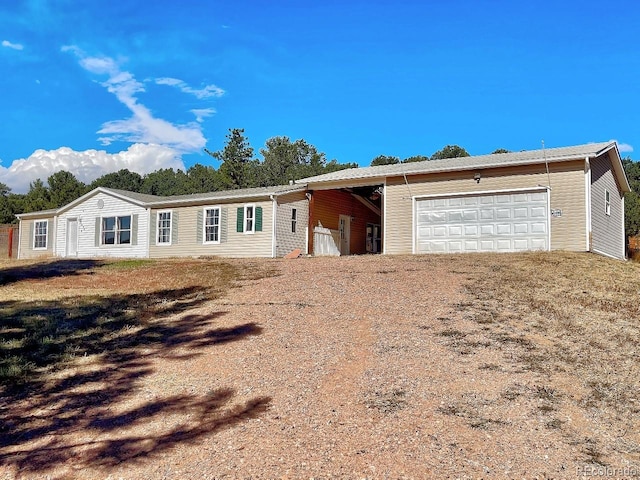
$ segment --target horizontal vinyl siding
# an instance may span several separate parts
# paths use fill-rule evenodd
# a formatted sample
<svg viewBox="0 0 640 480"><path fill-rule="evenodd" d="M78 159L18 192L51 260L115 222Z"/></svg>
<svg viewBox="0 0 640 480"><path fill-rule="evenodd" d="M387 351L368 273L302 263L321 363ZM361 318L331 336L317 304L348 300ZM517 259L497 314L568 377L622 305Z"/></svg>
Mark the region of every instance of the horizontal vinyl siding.
<svg viewBox="0 0 640 480"><path fill-rule="evenodd" d="M591 211L592 247L594 251L618 258L624 258L625 252L625 243L622 225L624 221L623 202L621 193L612 170L612 166L609 156L606 154L591 160L591 198L592 206ZM610 215L605 215L605 190L610 191Z"/></svg>
<svg viewBox="0 0 640 480"><path fill-rule="evenodd" d="M404 177L389 178L385 189L386 217L385 254L404 254L413 252L413 209L412 197L434 195L509 190L545 186L549 183L544 164L528 166L481 170L481 179L478 184L474 179L475 171L408 176L409 187L405 184ZM549 165L552 191L550 205L551 209L562 209L562 217L551 219L551 248L580 251L585 251L586 214L585 210L584 165L583 160Z"/></svg>
<svg viewBox="0 0 640 480"><path fill-rule="evenodd" d="M309 203L304 192L300 192L276 198L278 202L276 221L276 256L281 257L296 249L300 249L305 254L307 229L308 225ZM292 234L292 209L295 208L297 216L296 232Z"/></svg>
<svg viewBox="0 0 640 480"><path fill-rule="evenodd" d="M214 203L206 205L174 208L170 210L178 213L178 240L170 245L157 245L155 240L157 232L150 232L149 236L152 240L149 249L149 257L154 258L210 256L233 257L272 257L272 201L263 201L224 204ZM205 207L219 207L227 209L226 230L226 240L218 244L202 244L202 229L197 226L198 212L202 212ZM244 207L248 203L262 208L262 231L251 234L236 232L237 207ZM167 211L168 209L151 209L151 214L154 219L158 211ZM221 239L225 238L221 231Z"/></svg>
<svg viewBox="0 0 640 480"><path fill-rule="evenodd" d="M77 252L77 258L112 257L135 258L143 258L147 256L147 243L148 221L146 209L126 201L98 191L98 193L59 215L58 219L56 256L66 257L67 247L66 237L67 233L67 219L76 217L78 230ZM132 243L123 245L112 245L96 246L96 218L119 216L138 215L136 246ZM103 203L103 207L99 209L98 204L101 199Z"/></svg>
<svg viewBox="0 0 640 480"><path fill-rule="evenodd" d="M48 217L44 218L23 220L20 223L20 230L19 237L20 241L19 250L21 259L37 258L42 257L50 257L55 255L55 251L54 249L55 243L54 239L55 231L51 231L54 229L54 217ZM47 230L48 240L46 249L33 250L34 242L34 236L35 222L43 221L48 220Z"/></svg>
<svg viewBox="0 0 640 480"><path fill-rule="evenodd" d="M314 227L321 223L323 227L335 230L339 230L339 218L341 214L353 217L352 218L350 229L350 254L361 254L366 253L366 224L370 223L381 224L380 216L379 216L347 192L338 190L322 190L313 192L313 216L312 221ZM313 252L313 233L311 230L309 244L310 251Z"/></svg>

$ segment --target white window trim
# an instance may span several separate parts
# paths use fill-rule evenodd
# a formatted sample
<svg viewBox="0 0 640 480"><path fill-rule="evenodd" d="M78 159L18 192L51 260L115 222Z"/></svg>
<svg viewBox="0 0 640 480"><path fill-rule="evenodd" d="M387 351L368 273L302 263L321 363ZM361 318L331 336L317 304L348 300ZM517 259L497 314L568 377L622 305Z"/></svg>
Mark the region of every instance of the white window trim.
<svg viewBox="0 0 640 480"><path fill-rule="evenodd" d="M111 248L128 248L132 247L133 235L133 213L126 213L122 214L115 214L105 215L100 217L100 247ZM130 217L130 226L129 230L130 234L130 239L129 243L117 243L118 238L117 219L120 217ZM116 241L112 244L108 244L104 243L104 218L116 218L116 234L115 239Z"/></svg>
<svg viewBox="0 0 640 480"><path fill-rule="evenodd" d="M610 216L611 214L611 200L610 202L611 196L609 189L605 189L605 215Z"/></svg>
<svg viewBox="0 0 640 480"><path fill-rule="evenodd" d="M256 212L256 208L255 204L245 204L244 206L243 229L245 234L255 234ZM248 219L247 212L250 207L253 213L252 216L251 230L247 229L247 221Z"/></svg>
<svg viewBox="0 0 640 480"><path fill-rule="evenodd" d="M207 206L203 208L202 225L202 243L205 245L213 245L221 243L221 236L222 232L221 230L222 216L222 211L221 206ZM207 210L218 210L218 241L206 241L206 226Z"/></svg>
<svg viewBox="0 0 640 480"><path fill-rule="evenodd" d="M49 221L47 220L34 220L33 227L34 225L33 232L33 237L32 242L33 250L39 250L37 251L43 250L47 250L48 246L49 228ZM45 223L46 225L45 240L45 246L43 247L36 247L36 239L37 229L36 225L39 223Z"/></svg>
<svg viewBox="0 0 640 480"><path fill-rule="evenodd" d="M156 246L171 246L172 242L173 224L173 215L172 210L161 210L156 213L156 230L155 234L156 240ZM168 242L160 242L159 238L160 228L160 215L164 213L170 213L169 226L169 231Z"/></svg>

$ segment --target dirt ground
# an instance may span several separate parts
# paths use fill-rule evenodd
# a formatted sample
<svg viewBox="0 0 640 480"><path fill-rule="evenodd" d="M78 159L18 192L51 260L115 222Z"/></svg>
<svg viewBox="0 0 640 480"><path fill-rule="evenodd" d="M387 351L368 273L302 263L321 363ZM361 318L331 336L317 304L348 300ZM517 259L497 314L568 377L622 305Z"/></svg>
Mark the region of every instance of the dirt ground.
<svg viewBox="0 0 640 480"><path fill-rule="evenodd" d="M33 377L0 391L0 478L110 479L329 478L633 478L640 476L639 318L640 266L589 254L554 254L312 258L289 260L171 261L109 271L95 265L40 276L43 265L5 266L0 272L0 314L7 319L0 334L7 352L19 321L44 322L49 314L62 323L91 319L80 336L67 337L65 349L57 348L55 332L37 340L66 355L55 368L38 364ZM185 279L192 273L193 285L171 284L172 275ZM89 305L78 291L96 296ZM162 290L149 278L165 278ZM111 285L99 280L109 273Z"/></svg>

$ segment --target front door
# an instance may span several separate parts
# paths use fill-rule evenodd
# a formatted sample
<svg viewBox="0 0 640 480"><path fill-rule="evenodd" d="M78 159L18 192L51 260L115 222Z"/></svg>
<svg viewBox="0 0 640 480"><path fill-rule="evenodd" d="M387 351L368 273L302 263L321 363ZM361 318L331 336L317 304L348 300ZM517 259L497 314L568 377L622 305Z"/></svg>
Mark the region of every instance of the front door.
<svg viewBox="0 0 640 480"><path fill-rule="evenodd" d="M339 220L340 246L339 244L340 254L343 255L350 255L350 227L351 217L346 215L340 215Z"/></svg>
<svg viewBox="0 0 640 480"><path fill-rule="evenodd" d="M77 219L69 219L67 223L67 256L72 257L77 256L77 244L78 236Z"/></svg>

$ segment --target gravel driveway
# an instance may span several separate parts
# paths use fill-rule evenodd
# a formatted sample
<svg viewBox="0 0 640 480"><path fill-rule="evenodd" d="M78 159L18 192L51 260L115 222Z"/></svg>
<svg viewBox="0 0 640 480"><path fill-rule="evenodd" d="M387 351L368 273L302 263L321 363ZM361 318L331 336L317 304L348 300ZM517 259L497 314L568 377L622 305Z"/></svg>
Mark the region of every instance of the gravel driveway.
<svg viewBox="0 0 640 480"><path fill-rule="evenodd" d="M455 339L473 327L465 313L468 305L463 286L469 277L449 266L441 257L356 257L253 261L237 260L238 265L258 264L272 272L264 278L244 280L226 296L177 315L174 320L198 325L194 332L206 339L208 331L226 332L224 336L171 350L171 354L155 356L133 394L118 403L100 407L109 411L113 428L91 429L92 410L85 411L86 428L59 432L33 440L32 449L47 459L52 445L65 446L68 460L46 473L32 469L32 477L49 478L445 478L530 478L534 475L575 478L580 452L536 409L539 399L522 394L536 388L544 380L537 374L519 369L511 359L519 346L492 348L480 341L459 346ZM6 478L14 478L15 464L4 471ZM179 401L188 397L200 400L187 403Z"/></svg>

